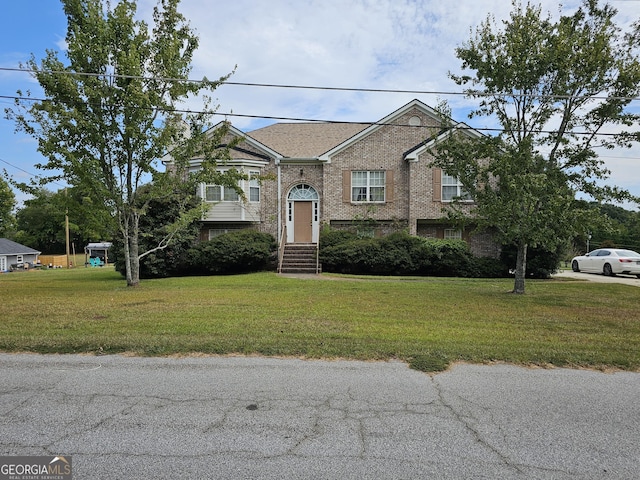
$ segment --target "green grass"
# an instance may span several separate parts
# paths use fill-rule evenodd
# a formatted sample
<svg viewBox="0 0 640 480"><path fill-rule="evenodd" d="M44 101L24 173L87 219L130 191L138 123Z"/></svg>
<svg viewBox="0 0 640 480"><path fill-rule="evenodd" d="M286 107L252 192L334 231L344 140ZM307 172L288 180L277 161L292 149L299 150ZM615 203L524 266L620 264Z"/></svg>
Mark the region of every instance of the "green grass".
<svg viewBox="0 0 640 480"><path fill-rule="evenodd" d="M380 278L334 277L330 280L302 280L265 273L247 275L144 280L139 288L127 288L122 277L110 268L79 268L71 270L45 270L0 275L1 307L0 350L7 352L76 353L131 353L139 355L212 354L256 354L313 358L402 359L421 371L437 371L456 361L484 363L498 361L525 364L640 370L640 288L623 285L554 280L528 281L526 296L508 295L514 281L507 279Z"/></svg>

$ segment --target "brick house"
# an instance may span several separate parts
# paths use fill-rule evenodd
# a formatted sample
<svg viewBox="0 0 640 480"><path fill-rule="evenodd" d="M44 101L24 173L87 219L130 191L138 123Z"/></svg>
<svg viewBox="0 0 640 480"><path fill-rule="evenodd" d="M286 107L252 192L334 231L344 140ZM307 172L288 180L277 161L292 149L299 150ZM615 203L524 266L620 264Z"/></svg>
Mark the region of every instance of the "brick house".
<svg viewBox="0 0 640 480"><path fill-rule="evenodd" d="M275 179L262 182L252 179L243 182L246 201L241 201L235 191L214 185L201 185L200 196L212 205L202 222L201 239L206 240L230 230L251 228L270 233L284 244L317 244L321 226L327 224L333 227L367 229L370 235L381 235L402 227L414 235L438 238L461 238L468 242L474 255L499 256L499 248L487 234L471 235L446 223L442 210L453 198L463 193L456 179L429 165L431 158L429 151L447 131L442 131L439 113L418 100L414 100L373 124L338 123L279 123L245 133L232 126L229 134L245 138L231 153L232 160L220 168L240 168L250 176L270 174ZM465 127L465 133L474 137L481 134ZM198 168L198 159L192 159L192 168Z"/></svg>

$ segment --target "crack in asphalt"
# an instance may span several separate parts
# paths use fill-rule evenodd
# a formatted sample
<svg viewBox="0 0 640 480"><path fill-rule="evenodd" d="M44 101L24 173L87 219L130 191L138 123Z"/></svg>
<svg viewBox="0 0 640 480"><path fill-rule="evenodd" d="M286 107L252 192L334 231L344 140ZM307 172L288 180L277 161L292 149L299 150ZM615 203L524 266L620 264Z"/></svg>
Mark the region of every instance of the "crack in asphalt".
<svg viewBox="0 0 640 480"><path fill-rule="evenodd" d="M599 453L593 446L580 448L581 429L571 430L575 443L564 442L566 450L557 456L552 436L536 437L537 419L533 413L511 419L521 397L494 400L491 388L480 382L478 387L462 383L467 377L401 371L403 383L389 381L390 375L400 375L398 367L359 379L360 371L350 366L339 380L323 372L310 379L278 372L272 378L248 369L245 378L234 372L216 376L200 368L195 376L176 379L152 368L124 383L105 368L91 369L84 365L77 378L62 381L57 377L42 373L41 389L32 380L21 390L19 374L0 393L0 453L5 454L58 454L69 451L84 461L104 464L106 458L152 459L177 459L203 459L199 469L211 464L242 465L242 459L260 468L260 460L276 469L280 465L358 465L368 472L369 465L384 465L388 472L439 472L443 478L462 478L467 471L493 472L495 478L571 478L590 473L583 461L602 459L602 474L620 465L623 474L634 470L633 459L606 459L608 442ZM98 372L95 383L85 384L86 376ZM134 459L127 465L139 465Z"/></svg>
<svg viewBox="0 0 640 480"><path fill-rule="evenodd" d="M513 461L509 456L505 454L497 447L484 438L482 434L475 425L479 422L470 412L464 413L457 409L452 402L446 401L444 388L438 383L436 379L432 377L432 383L437 393L439 399L442 406L446 408L461 425L468 431L478 444L492 452L504 465L514 470L521 475L527 473L517 465ZM461 401L471 403L464 398L457 396Z"/></svg>
<svg viewBox="0 0 640 480"><path fill-rule="evenodd" d="M490 442L483 434L477 426L481 421L472 414L473 408L483 410L491 418L492 416L492 411L486 407L475 402L467 398L451 392L446 392L436 379L432 377L432 382L442 405L449 410L456 420L466 428L470 433L477 443L488 449L499 458L504 465L514 470L519 474L526 476L533 471L566 475L574 475L570 472L562 469L550 468L534 465L530 465L514 462L512 458L501 450L498 446ZM502 441L506 445L508 440L501 425L491 419L490 422L491 427L495 428L502 436ZM460 405L468 405L472 407L463 412L464 407L455 407L454 402L448 401L445 397L445 393L450 396L455 397Z"/></svg>

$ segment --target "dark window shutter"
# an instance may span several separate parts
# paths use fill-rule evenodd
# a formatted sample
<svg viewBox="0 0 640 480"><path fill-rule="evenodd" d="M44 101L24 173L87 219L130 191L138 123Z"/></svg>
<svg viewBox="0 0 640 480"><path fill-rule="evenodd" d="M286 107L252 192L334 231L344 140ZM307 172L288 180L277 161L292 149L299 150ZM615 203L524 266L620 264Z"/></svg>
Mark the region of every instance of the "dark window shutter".
<svg viewBox="0 0 640 480"><path fill-rule="evenodd" d="M433 200L439 202L441 201L442 183L442 170L439 168L433 168L432 173L433 171Z"/></svg>
<svg viewBox="0 0 640 480"><path fill-rule="evenodd" d="M394 170L387 170L385 174L385 198L386 202L394 202Z"/></svg>
<svg viewBox="0 0 640 480"><path fill-rule="evenodd" d="M351 203L351 170L342 170L342 198L343 202L347 203Z"/></svg>

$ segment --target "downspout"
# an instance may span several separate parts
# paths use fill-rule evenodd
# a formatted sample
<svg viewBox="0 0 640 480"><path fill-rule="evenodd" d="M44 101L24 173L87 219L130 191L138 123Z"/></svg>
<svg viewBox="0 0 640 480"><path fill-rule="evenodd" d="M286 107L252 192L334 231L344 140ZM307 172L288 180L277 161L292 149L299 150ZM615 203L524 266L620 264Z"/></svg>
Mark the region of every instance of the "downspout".
<svg viewBox="0 0 640 480"><path fill-rule="evenodd" d="M278 239L277 237L278 244L281 244L282 238L282 226L281 195L281 167L280 163L278 159L276 159L277 171L277 231Z"/></svg>

